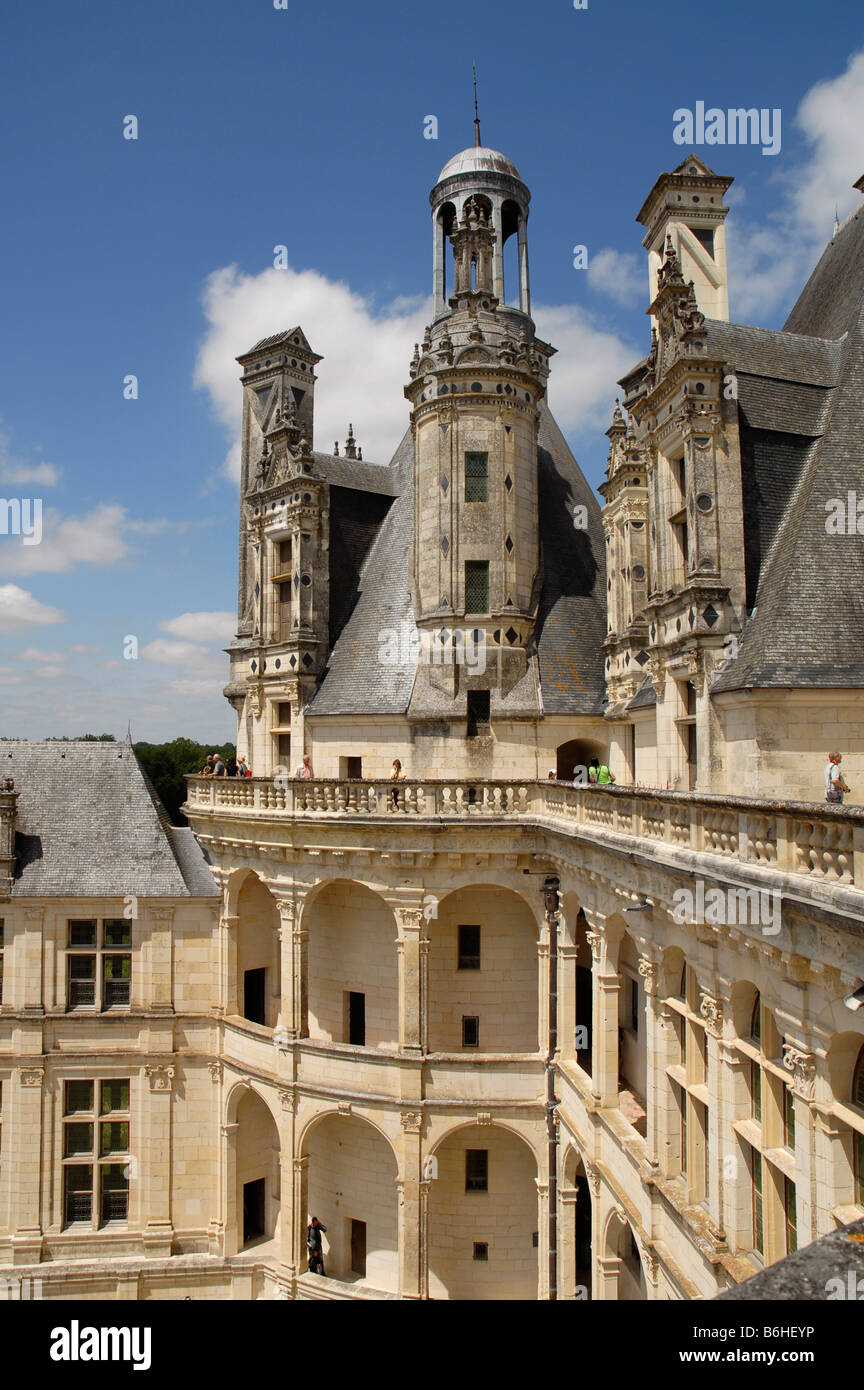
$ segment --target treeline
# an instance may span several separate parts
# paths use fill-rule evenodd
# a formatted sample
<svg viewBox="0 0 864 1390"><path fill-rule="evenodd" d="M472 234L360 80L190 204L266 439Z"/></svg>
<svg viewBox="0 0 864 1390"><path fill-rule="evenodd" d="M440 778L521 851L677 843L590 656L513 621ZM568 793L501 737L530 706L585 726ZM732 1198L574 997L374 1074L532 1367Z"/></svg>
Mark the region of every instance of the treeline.
<svg viewBox="0 0 864 1390"><path fill-rule="evenodd" d="M215 744L201 744L187 738L177 738L168 743L158 744L139 742L133 744L134 751L164 805L173 824L185 826L186 820L179 810L186 798L185 774L201 772L206 756L210 753L218 751L224 760L235 751L233 743Z"/></svg>

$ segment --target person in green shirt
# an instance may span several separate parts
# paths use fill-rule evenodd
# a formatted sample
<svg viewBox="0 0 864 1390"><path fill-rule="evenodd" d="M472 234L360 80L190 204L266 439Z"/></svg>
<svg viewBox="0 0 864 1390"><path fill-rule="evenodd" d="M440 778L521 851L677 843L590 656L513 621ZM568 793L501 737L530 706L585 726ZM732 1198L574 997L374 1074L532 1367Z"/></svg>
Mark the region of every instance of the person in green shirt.
<svg viewBox="0 0 864 1390"><path fill-rule="evenodd" d="M601 785L607 785L615 782L615 778L607 764L600 764L596 757L591 759L588 770L590 782Z"/></svg>

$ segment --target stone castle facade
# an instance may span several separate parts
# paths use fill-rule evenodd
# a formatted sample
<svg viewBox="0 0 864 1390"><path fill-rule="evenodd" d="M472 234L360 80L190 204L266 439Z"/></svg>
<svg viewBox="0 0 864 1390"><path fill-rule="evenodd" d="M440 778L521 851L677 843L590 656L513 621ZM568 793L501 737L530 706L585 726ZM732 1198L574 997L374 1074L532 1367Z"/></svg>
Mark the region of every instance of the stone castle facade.
<svg viewBox="0 0 864 1390"><path fill-rule="evenodd" d="M342 454L314 448L316 354L298 325L242 354L243 438L237 629L227 689L253 779L190 779L187 811L195 836L167 830L126 752L127 783L112 785L156 856L136 888L124 860L76 897L78 864L45 878L57 847L39 823L38 785L60 754L16 744L3 808L10 890L3 908L7 973L0 1013L0 1257L55 1296L349 1299L707 1299L864 1210L864 811L823 802L822 767L836 746L853 790L864 768L862 537L825 529L829 502L864 484L859 454L864 314L864 210L838 229L781 333L729 323L722 196L730 183L693 155L657 181L640 212L649 266L650 351L620 382L600 510L545 402L553 347L537 337L531 315L527 224L531 197L514 164L478 143L446 164L432 193L434 317L408 368L409 428L388 467L364 460L352 428ZM307 1271L306 1226L313 1213L325 1224L325 1278ZM611 764L615 786L585 784L590 758ZM122 927L126 895L139 915Z"/></svg>

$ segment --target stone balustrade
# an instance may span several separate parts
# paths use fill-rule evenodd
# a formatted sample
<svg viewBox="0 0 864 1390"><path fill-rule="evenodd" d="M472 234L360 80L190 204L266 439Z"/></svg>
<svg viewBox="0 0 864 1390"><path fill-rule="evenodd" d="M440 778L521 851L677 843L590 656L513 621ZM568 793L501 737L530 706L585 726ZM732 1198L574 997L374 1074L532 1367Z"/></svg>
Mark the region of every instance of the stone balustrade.
<svg viewBox="0 0 864 1390"><path fill-rule="evenodd" d="M567 826L654 843L832 884L864 889L864 808L640 788L583 786L552 781L432 779L398 781L268 778L218 779L189 776L186 809L190 817L214 815L315 819L336 817L383 820L387 818L443 821L510 818L560 829Z"/></svg>

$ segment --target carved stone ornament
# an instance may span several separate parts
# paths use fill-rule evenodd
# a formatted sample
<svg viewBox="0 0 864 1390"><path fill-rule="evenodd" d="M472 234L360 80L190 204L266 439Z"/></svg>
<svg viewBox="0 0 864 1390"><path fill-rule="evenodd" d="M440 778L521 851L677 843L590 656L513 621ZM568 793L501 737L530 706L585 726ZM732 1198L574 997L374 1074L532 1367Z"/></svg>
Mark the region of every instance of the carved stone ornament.
<svg viewBox="0 0 864 1390"><path fill-rule="evenodd" d="M599 960L602 954L603 940L603 933L594 931L588 931L585 935L585 939L589 946L593 960Z"/></svg>
<svg viewBox="0 0 864 1390"><path fill-rule="evenodd" d="M222 1080L223 1072L223 1064L219 1061L212 1061L208 1063L208 1069L210 1074L211 1080L214 1084L218 1084Z"/></svg>
<svg viewBox="0 0 864 1390"><path fill-rule="evenodd" d="M20 1074L21 1085L27 1087L42 1087L44 1076L44 1068L40 1067L26 1067L21 1069Z"/></svg>
<svg viewBox="0 0 864 1390"><path fill-rule="evenodd" d="M791 1088L795 1094L807 1100L812 1100L815 1092L815 1077L816 1069L815 1060L812 1055L785 1041L783 1047L783 1065L792 1075Z"/></svg>
<svg viewBox="0 0 864 1390"><path fill-rule="evenodd" d="M638 964L638 972L644 981L644 988L646 995L651 996L655 994L657 986L658 970L657 963L646 957L640 957Z"/></svg>
<svg viewBox="0 0 864 1390"><path fill-rule="evenodd" d="M583 1167L592 1191L595 1198L599 1196L601 1183L601 1176L599 1168L595 1165L585 1160Z"/></svg>
<svg viewBox="0 0 864 1390"><path fill-rule="evenodd" d="M403 1111L400 1115L400 1119L402 1127L407 1133L419 1133L421 1128L422 1118L421 1112L415 1111Z"/></svg>
<svg viewBox="0 0 864 1390"><path fill-rule="evenodd" d="M169 1092L173 1089L173 1081L175 1074L175 1067L166 1065L148 1065L144 1069L149 1081L150 1091Z"/></svg>
<svg viewBox="0 0 864 1390"><path fill-rule="evenodd" d="M706 1023L706 1030L712 1037L719 1037L722 1031L723 1022L722 1011L722 1002L710 994L703 992L700 996L699 1010Z"/></svg>

